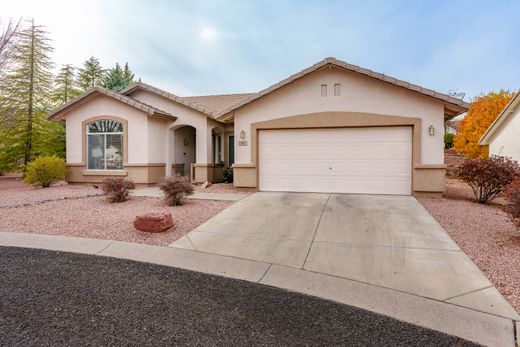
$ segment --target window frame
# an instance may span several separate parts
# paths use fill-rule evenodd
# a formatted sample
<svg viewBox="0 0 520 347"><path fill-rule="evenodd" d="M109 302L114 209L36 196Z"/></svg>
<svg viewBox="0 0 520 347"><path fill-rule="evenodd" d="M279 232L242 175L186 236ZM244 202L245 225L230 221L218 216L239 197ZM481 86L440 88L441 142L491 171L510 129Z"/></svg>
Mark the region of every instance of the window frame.
<svg viewBox="0 0 520 347"><path fill-rule="evenodd" d="M85 164L87 171L124 171L125 164L126 160L125 151L126 151L125 140L125 122L117 119L105 118L101 119L97 119L94 121L85 124ZM104 168L99 168L91 169L89 165L89 138L93 135L103 135L104 150L104 156L103 160ZM119 135L121 138L120 142L121 144L121 149L122 153L121 158L121 168L113 169L107 169L107 135ZM116 122L120 124L122 130L117 132L95 132L91 133L89 129L91 125L103 121L109 121Z"/></svg>

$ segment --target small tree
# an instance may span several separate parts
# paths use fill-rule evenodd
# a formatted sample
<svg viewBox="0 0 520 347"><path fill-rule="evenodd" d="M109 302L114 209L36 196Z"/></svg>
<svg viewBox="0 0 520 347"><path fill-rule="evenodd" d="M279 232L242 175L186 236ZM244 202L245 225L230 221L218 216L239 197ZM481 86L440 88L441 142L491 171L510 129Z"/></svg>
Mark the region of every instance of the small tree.
<svg viewBox="0 0 520 347"><path fill-rule="evenodd" d="M472 189L477 202L484 204L489 202L496 198L508 184L510 184L516 177L520 176L520 167L517 162L506 157L492 156L492 157L481 159L469 159L463 162L459 168L458 172L458 176L467 183Z"/></svg>
<svg viewBox="0 0 520 347"><path fill-rule="evenodd" d="M64 160L56 156L48 156L46 157L39 157L27 165L27 172L25 178L25 182L30 184L39 185L45 188L58 181L65 179L66 171L66 165Z"/></svg>
<svg viewBox="0 0 520 347"><path fill-rule="evenodd" d="M165 197L165 201L168 206L173 206L180 205L183 203L186 196L193 194L193 187L189 178L178 175L174 175L176 176L167 177L162 180L159 185L160 189L164 192Z"/></svg>
<svg viewBox="0 0 520 347"><path fill-rule="evenodd" d="M519 230L520 228L520 178L515 178L506 189L504 193L505 198L507 199L510 204L504 209L508 212L512 221Z"/></svg>
<svg viewBox="0 0 520 347"><path fill-rule="evenodd" d="M453 147L453 143L454 137L455 135L452 133L446 133L445 132L444 137L445 148L448 149Z"/></svg>
<svg viewBox="0 0 520 347"><path fill-rule="evenodd" d="M467 158L483 158L488 157L488 146L482 146L477 143L489 126L495 119L510 100L513 94L508 91L502 90L498 92L491 92L485 95L483 94L477 97L472 103L470 108L464 118L460 121L457 134L454 140L455 149L460 153L464 153Z"/></svg>

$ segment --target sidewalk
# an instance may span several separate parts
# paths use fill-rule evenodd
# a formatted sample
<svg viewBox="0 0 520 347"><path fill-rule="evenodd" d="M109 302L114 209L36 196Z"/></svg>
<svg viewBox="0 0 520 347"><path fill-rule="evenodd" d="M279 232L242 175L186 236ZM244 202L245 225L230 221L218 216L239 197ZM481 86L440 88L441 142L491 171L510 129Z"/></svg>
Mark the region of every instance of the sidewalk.
<svg viewBox="0 0 520 347"><path fill-rule="evenodd" d="M236 201L238 201L246 197L251 194L243 193L215 193L195 192L193 195L187 196L187 199L206 200ZM147 187L145 188L140 188L130 191L130 196L151 197L156 197L161 198L164 196L158 187Z"/></svg>
<svg viewBox="0 0 520 347"><path fill-rule="evenodd" d="M154 246L107 240L33 234L0 233L0 246L26 247L113 257L170 266L264 284L310 295L361 308L469 340L488 346L514 346L514 324L513 320L442 302L368 284L304 270L254 261L175 248Z"/></svg>

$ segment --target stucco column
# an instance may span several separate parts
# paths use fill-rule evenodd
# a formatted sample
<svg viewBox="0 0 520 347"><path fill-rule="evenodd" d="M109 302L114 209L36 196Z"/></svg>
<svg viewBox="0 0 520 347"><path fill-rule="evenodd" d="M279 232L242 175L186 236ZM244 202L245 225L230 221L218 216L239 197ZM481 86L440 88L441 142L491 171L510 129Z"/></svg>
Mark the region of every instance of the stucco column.
<svg viewBox="0 0 520 347"><path fill-rule="evenodd" d="M167 138L166 159L166 168L165 172L166 176L171 176L172 174L172 164L174 163L175 143L175 132L173 129L169 128L167 132Z"/></svg>

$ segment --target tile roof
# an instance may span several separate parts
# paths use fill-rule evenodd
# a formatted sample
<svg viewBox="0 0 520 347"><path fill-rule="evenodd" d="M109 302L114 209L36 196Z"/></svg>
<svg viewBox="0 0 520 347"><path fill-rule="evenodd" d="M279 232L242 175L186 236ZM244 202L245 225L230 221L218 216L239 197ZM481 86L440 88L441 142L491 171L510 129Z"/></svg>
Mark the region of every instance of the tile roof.
<svg viewBox="0 0 520 347"><path fill-rule="evenodd" d="M47 119L55 119L60 117L64 112L73 107L85 99L95 94L101 94L121 102L141 111L145 112L148 116L167 117L175 121L176 117L166 112L132 98L112 91L101 87L93 87L82 94L47 114Z"/></svg>
<svg viewBox="0 0 520 347"><path fill-rule="evenodd" d="M225 120L230 117L230 113L298 79L303 77L308 74L328 65L338 67L392 84L396 86L404 88L444 102L445 106L445 114L450 118L466 111L470 106L470 104L452 96L429 89L401 80L354 65L348 63L337 59L333 57L329 57L265 89L231 106L217 114L217 119Z"/></svg>
<svg viewBox="0 0 520 347"><path fill-rule="evenodd" d="M196 96L182 97L182 99L186 100L204 107L205 108L215 114L220 112L250 97L256 93L242 93L240 94L228 94L218 95Z"/></svg>

